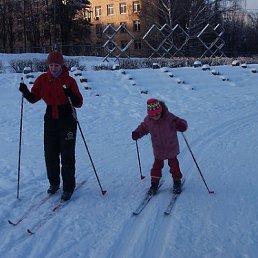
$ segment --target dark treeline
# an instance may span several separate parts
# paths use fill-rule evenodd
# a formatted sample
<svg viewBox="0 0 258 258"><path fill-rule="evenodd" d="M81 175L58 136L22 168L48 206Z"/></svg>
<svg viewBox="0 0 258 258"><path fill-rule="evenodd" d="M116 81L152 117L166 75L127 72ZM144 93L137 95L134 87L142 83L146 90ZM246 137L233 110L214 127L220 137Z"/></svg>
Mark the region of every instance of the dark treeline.
<svg viewBox="0 0 258 258"><path fill-rule="evenodd" d="M83 0L52 0L47 1L31 0L0 0L0 52L27 52L47 51L57 43L63 46L91 45L90 20L88 5L91 1ZM204 28L207 23L214 27L219 23L225 31L222 38L225 43L223 50L226 56L231 56L252 55L258 53L258 10L249 11L244 9L244 1L240 0L145 0L141 0L141 7L140 18L146 25L146 29L154 23L161 25L166 23L172 27L178 24L193 38ZM205 40L212 41L207 33ZM73 54L67 48L66 54ZM198 53L198 45L194 45Z"/></svg>

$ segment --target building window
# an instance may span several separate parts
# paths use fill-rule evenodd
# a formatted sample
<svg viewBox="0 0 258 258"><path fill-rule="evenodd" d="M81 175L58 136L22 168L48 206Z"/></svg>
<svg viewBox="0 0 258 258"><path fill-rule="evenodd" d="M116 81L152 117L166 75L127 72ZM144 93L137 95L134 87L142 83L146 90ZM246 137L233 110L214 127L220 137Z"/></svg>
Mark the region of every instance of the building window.
<svg viewBox="0 0 258 258"><path fill-rule="evenodd" d="M96 6L95 9L95 17L98 18L101 16L101 6Z"/></svg>
<svg viewBox="0 0 258 258"><path fill-rule="evenodd" d="M120 3L120 14L126 14L126 3Z"/></svg>
<svg viewBox="0 0 258 258"><path fill-rule="evenodd" d="M138 40L134 40L134 49L136 50L140 50L141 48L141 41L139 38Z"/></svg>
<svg viewBox="0 0 258 258"><path fill-rule="evenodd" d="M138 20L134 21L133 20L133 25L134 31L140 31L140 21Z"/></svg>
<svg viewBox="0 0 258 258"><path fill-rule="evenodd" d="M134 13L139 12L140 12L140 2L138 1L134 1L133 4L133 11Z"/></svg>
<svg viewBox="0 0 258 258"><path fill-rule="evenodd" d="M109 4L108 6L107 4L107 15L109 16L110 15L114 15L114 5L113 4Z"/></svg>

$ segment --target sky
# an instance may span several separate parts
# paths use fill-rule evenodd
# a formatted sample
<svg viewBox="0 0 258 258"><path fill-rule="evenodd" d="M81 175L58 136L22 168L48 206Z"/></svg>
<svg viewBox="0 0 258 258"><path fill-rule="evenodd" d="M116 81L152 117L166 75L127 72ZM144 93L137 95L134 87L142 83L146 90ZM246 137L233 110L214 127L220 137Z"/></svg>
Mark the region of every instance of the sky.
<svg viewBox="0 0 258 258"><path fill-rule="evenodd" d="M95 175L80 132L77 133L76 154L76 181L80 188L75 191L70 201L57 212L52 211L61 198L62 189L46 201L48 184L45 167L43 144L43 119L46 105L41 101L32 105L25 100L21 119L21 95L18 89L21 77L25 77L25 82L30 88L35 78L41 74L32 71L33 78L26 78L25 74L14 73L9 66L9 61L17 58L26 59L40 58L45 59L46 55L34 54L14 55L0 54L4 67L0 73L0 125L0 258L51 258L55 257L70 258L217 258L256 258L258 251L258 177L257 168L258 146L258 72L258 64L248 64L247 68L229 65L212 67L205 71L200 67L122 70L111 70L94 71L93 66L103 64L101 58L85 57L78 57L81 65L85 65L86 70L82 72L82 77L87 78L88 82L81 82L76 70L69 74L76 79L85 102L77 113L79 122L101 184L107 193L103 196ZM146 100L153 97L163 100L172 113L188 121L188 129L184 134L202 174L202 178L181 133L178 136L181 151L178 158L185 181L184 188L169 216L165 216L164 212L171 197L172 179L166 162L163 171L164 184L139 216L132 215L150 187L150 169L153 163L153 156L150 135L138 140L139 154L142 172L145 179L141 180L136 144L131 138L131 133L146 116ZM18 156L21 123L22 120L19 201L16 197L18 178ZM22 220L17 226L9 225L8 220L14 222ZM203 179L211 191L216 194L208 194ZM34 231L35 235L28 235L27 229Z"/></svg>
<svg viewBox="0 0 258 258"><path fill-rule="evenodd" d="M247 9L258 9L258 1L256 0L247 0Z"/></svg>

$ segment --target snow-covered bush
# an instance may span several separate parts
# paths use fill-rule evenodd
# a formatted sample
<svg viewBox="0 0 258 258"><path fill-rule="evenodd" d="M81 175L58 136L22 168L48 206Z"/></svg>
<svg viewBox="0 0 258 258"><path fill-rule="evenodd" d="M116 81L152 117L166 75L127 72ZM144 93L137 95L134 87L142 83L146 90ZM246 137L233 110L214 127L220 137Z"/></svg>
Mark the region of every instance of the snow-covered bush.
<svg viewBox="0 0 258 258"><path fill-rule="evenodd" d="M82 75L81 71L78 71L78 70L74 72L74 76L82 76Z"/></svg>
<svg viewBox="0 0 258 258"><path fill-rule="evenodd" d="M78 68L74 66L72 67L71 67L70 71L73 72L77 70L78 70Z"/></svg>
<svg viewBox="0 0 258 258"><path fill-rule="evenodd" d="M202 69L203 71L210 70L210 66L206 64L202 66Z"/></svg>
<svg viewBox="0 0 258 258"><path fill-rule="evenodd" d="M161 68L160 64L156 63L153 63L152 65L152 69L160 69Z"/></svg>
<svg viewBox="0 0 258 258"><path fill-rule="evenodd" d="M34 74L29 73L25 75L26 80L27 79L31 78L35 78Z"/></svg>
<svg viewBox="0 0 258 258"><path fill-rule="evenodd" d="M89 81L86 79L88 78L86 78L82 76L80 76L80 81L81 83Z"/></svg>
<svg viewBox="0 0 258 258"><path fill-rule="evenodd" d="M65 66L69 69L71 69L71 67L75 67L75 66L79 67L79 59L75 58L64 58L64 62Z"/></svg>
<svg viewBox="0 0 258 258"><path fill-rule="evenodd" d="M28 74L32 72L32 70L30 66L26 66L25 68L24 66L23 72L24 74Z"/></svg>
<svg viewBox="0 0 258 258"><path fill-rule="evenodd" d="M177 78L176 81L178 84L185 84L184 80L183 80L179 78Z"/></svg>
<svg viewBox="0 0 258 258"><path fill-rule="evenodd" d="M25 67L32 67L32 60L28 60L24 59L25 60L10 60L9 64L13 69L14 71L18 73L22 73Z"/></svg>
<svg viewBox="0 0 258 258"><path fill-rule="evenodd" d="M202 62L198 60L196 61L195 61L193 65L195 68L200 67L202 66Z"/></svg>
<svg viewBox="0 0 258 258"><path fill-rule="evenodd" d="M119 70L120 69L120 65L118 64L114 64L112 68L112 70Z"/></svg>
<svg viewBox="0 0 258 258"><path fill-rule="evenodd" d="M96 65L91 68L96 71L105 70L112 70L113 66L111 65L103 64L99 64L101 65Z"/></svg>
<svg viewBox="0 0 258 258"><path fill-rule="evenodd" d="M82 71L86 71L87 70L86 65L79 65L78 68L78 70Z"/></svg>
<svg viewBox="0 0 258 258"><path fill-rule="evenodd" d="M32 67L33 71L39 72L43 72L47 71L48 68L47 61L46 59L33 59L32 63Z"/></svg>
<svg viewBox="0 0 258 258"><path fill-rule="evenodd" d="M219 75L219 72L217 70L213 69L212 68L211 73L214 75Z"/></svg>
<svg viewBox="0 0 258 258"><path fill-rule="evenodd" d="M220 77L222 81L229 81L229 79L227 77L223 76Z"/></svg>
<svg viewBox="0 0 258 258"><path fill-rule="evenodd" d="M241 62L239 60L235 60L232 62L232 66L240 66Z"/></svg>

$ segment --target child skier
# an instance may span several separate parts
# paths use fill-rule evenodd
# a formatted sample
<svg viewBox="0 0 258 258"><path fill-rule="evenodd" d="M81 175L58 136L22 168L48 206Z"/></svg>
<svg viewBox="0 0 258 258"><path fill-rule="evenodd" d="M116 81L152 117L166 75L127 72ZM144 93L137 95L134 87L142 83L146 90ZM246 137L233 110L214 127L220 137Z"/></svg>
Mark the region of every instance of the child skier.
<svg viewBox="0 0 258 258"><path fill-rule="evenodd" d="M137 140L150 132L152 142L154 157L155 158L151 172L151 186L148 192L150 194L156 194L161 176L162 176L162 169L164 165L164 160L168 159L168 164L170 168L170 172L172 176L174 184L173 187L173 192L179 194L181 193L181 183L182 173L181 173L177 156L179 153L179 144L177 136L177 131L184 132L188 126L186 121L180 118L169 112L167 107L164 102L161 101L154 98L152 98L147 101L147 111L148 115L144 119L144 120L132 133L132 139Z"/></svg>

